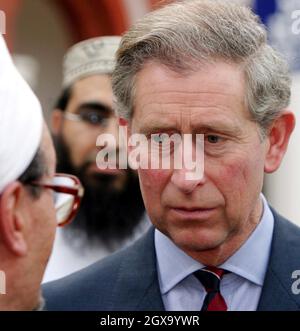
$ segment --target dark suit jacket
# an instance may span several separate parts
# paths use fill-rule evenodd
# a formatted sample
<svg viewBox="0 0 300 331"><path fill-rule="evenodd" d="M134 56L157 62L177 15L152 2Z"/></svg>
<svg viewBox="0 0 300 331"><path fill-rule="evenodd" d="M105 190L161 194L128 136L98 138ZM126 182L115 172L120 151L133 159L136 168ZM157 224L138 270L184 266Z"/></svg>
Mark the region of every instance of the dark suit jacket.
<svg viewBox="0 0 300 331"><path fill-rule="evenodd" d="M131 246L95 264L60 280L49 283L44 286L43 290L46 301L46 310L88 310L111 311L121 310L130 311L159 311L164 309L159 287L154 246L154 230L150 229L147 234ZM294 270L300 270L300 229L273 211L275 221L273 238L270 259L259 303L258 310L267 310L271 311L282 310L300 310L300 295L293 294L291 288L294 281L291 276Z"/></svg>

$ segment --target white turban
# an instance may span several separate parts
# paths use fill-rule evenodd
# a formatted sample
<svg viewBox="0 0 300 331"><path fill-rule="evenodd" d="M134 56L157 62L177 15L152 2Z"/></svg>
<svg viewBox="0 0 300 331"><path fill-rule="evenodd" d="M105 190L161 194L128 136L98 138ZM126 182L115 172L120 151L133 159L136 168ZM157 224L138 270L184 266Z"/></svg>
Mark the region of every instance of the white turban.
<svg viewBox="0 0 300 331"><path fill-rule="evenodd" d="M34 157L39 147L41 139L43 124L42 110L39 101L30 88L18 72L13 63L2 35L0 35L0 195L8 184L17 179L27 169Z"/></svg>

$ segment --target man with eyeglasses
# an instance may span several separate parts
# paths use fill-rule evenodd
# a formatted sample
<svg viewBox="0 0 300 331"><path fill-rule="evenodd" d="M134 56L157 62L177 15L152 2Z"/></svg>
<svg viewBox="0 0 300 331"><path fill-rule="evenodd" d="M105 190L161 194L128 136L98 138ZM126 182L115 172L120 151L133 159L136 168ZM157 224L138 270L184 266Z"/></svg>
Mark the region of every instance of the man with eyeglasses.
<svg viewBox="0 0 300 331"><path fill-rule="evenodd" d="M123 170L115 169L99 170L96 164L96 157L101 147L96 146L97 137L101 134L111 134L117 142L117 155L120 151L118 141L118 121L113 109L113 96L111 82L111 77L115 64L115 53L119 45L120 37L115 36L88 39L75 45L66 54L63 65L63 90L52 115L52 127L58 160L58 171L72 173L80 179L85 189L85 196L75 221L68 227L57 232L54 248L45 276L45 281L57 279L89 265L131 242L148 228L149 223L147 219L136 173L130 169ZM110 150L116 146L112 143L105 147Z"/></svg>
<svg viewBox="0 0 300 331"><path fill-rule="evenodd" d="M39 101L19 74L13 64L2 36L0 36L0 268L2 279L0 298L0 310L42 310L44 305L40 290L40 286L45 269L52 247L56 226L61 226L68 223L76 213L83 193L83 189L78 179L74 176L63 174L55 174L56 157L51 137L48 128L44 122Z"/></svg>

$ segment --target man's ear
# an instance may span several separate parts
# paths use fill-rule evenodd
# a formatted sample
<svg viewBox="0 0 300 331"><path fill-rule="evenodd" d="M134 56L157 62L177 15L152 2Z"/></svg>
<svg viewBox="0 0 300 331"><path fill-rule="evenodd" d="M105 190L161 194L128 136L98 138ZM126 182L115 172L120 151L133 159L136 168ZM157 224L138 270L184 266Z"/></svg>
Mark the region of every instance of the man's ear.
<svg viewBox="0 0 300 331"><path fill-rule="evenodd" d="M126 128L127 138L126 145L127 143L127 149L126 149L128 154L127 157L128 162L128 166L133 170L131 161L130 163L129 155L132 150L133 150L133 145L132 147L129 143L129 140L131 136L131 123L126 119L119 117L119 126L125 127Z"/></svg>
<svg viewBox="0 0 300 331"><path fill-rule="evenodd" d="M266 157L264 169L266 173L271 173L277 170L281 163L285 153L287 149L290 138L295 126L295 117L293 113L289 111L284 111L274 122L272 126L269 131L268 136L269 144Z"/></svg>
<svg viewBox="0 0 300 331"><path fill-rule="evenodd" d="M51 130L54 135L59 135L59 134L61 131L64 119L63 114L64 116L63 111L62 111L58 109L54 109L52 112L51 117Z"/></svg>
<svg viewBox="0 0 300 331"><path fill-rule="evenodd" d="M127 126L128 128L128 120L125 119L121 117L118 118L119 124L119 126Z"/></svg>
<svg viewBox="0 0 300 331"><path fill-rule="evenodd" d="M22 195L22 185L18 182L13 182L7 186L1 195L0 200L0 229L2 238L8 250L12 253L18 256L22 256L26 255L27 251L27 245L24 233L25 220L22 211L20 210L22 205L25 205L21 203Z"/></svg>
<svg viewBox="0 0 300 331"><path fill-rule="evenodd" d="M128 120L121 117L118 118L119 126L127 128L126 129L127 136L127 140L126 143L128 144L129 139L131 135L131 131L130 124ZM130 145L129 147L128 145L129 150L131 149Z"/></svg>

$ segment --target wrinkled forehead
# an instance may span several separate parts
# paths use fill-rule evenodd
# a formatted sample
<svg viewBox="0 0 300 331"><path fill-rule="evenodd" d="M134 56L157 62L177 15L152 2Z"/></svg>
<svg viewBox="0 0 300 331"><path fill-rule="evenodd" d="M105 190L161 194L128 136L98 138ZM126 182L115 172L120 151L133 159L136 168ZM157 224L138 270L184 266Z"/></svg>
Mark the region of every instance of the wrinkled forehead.
<svg viewBox="0 0 300 331"><path fill-rule="evenodd" d="M177 121L186 119L194 123L198 121L210 118L215 119L220 122L225 122L240 116L250 119L250 114L246 108L246 99L245 95L246 91L244 74L240 67L234 64L219 62L205 66L200 69L183 75L170 69L164 65L149 61L137 75L135 85L134 108L133 119L149 123L157 121L165 124L171 120Z"/></svg>

